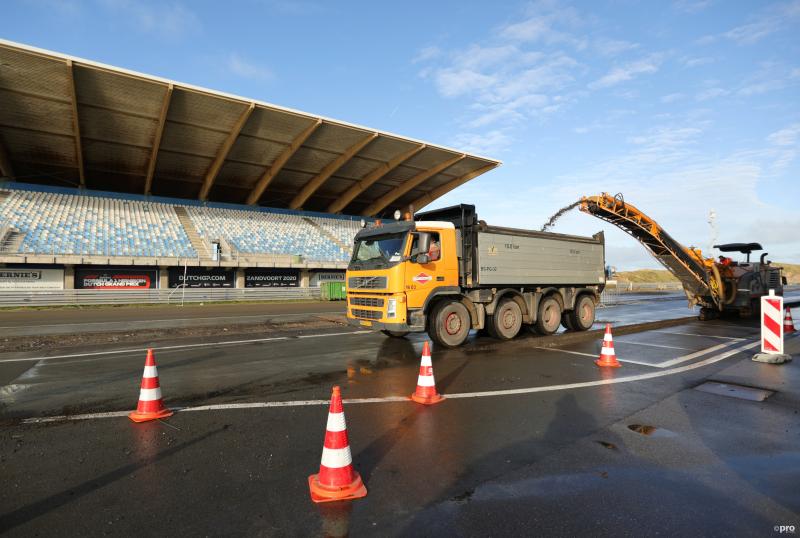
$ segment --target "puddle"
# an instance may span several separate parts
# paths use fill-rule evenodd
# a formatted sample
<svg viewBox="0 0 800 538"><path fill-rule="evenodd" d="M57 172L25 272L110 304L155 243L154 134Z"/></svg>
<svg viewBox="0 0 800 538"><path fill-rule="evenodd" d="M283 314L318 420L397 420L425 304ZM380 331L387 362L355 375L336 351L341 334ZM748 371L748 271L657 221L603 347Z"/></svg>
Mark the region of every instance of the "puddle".
<svg viewBox="0 0 800 538"><path fill-rule="evenodd" d="M627 427L632 431L646 436L655 437L673 437L677 435L676 433L666 429L662 428L658 428L654 426L648 425L636 424L632 424Z"/></svg>
<svg viewBox="0 0 800 538"><path fill-rule="evenodd" d="M613 443L608 442L599 440L596 442L605 448L611 450L617 450L617 446Z"/></svg>

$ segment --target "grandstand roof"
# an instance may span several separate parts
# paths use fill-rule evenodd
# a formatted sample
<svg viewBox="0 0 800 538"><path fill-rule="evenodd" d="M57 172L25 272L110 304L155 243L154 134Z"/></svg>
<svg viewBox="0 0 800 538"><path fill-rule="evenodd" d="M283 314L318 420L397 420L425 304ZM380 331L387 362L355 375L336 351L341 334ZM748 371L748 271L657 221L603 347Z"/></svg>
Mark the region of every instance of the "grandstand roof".
<svg viewBox="0 0 800 538"><path fill-rule="evenodd" d="M498 161L411 139L258 101L142 74L0 39L0 174L18 181L123 192L338 213L381 215L412 204L417 210L460 185L499 165Z"/></svg>

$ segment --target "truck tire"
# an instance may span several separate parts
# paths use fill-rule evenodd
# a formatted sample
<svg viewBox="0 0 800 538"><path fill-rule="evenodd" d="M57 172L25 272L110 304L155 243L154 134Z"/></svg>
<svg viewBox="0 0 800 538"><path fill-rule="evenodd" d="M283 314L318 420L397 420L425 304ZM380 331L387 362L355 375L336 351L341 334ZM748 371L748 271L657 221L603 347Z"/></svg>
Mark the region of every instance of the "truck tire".
<svg viewBox="0 0 800 538"><path fill-rule="evenodd" d="M381 332L387 336L395 338L400 338L404 337L409 334L409 331L399 331L385 330L381 330Z"/></svg>
<svg viewBox="0 0 800 538"><path fill-rule="evenodd" d="M452 348L460 346L468 337L471 326L471 321L469 313L466 307L459 301L448 300L441 303L434 309L430 327L430 337L438 344L444 347Z"/></svg>
<svg viewBox="0 0 800 538"><path fill-rule="evenodd" d="M540 301L538 311L538 315L535 324L536 331L540 334L545 335L549 335L553 334L557 331L561 321L561 308L559 303L553 296L548 296Z"/></svg>
<svg viewBox="0 0 800 538"><path fill-rule="evenodd" d="M509 340L514 338L520 331L522 324L522 312L520 307L517 302L509 298L500 300L493 314L489 320L489 332L495 338L502 340Z"/></svg>
<svg viewBox="0 0 800 538"><path fill-rule="evenodd" d="M593 299L588 295L580 295L576 302L574 310L568 313L568 316L573 329L579 331L585 331L590 329L594 323L595 319L595 304Z"/></svg>

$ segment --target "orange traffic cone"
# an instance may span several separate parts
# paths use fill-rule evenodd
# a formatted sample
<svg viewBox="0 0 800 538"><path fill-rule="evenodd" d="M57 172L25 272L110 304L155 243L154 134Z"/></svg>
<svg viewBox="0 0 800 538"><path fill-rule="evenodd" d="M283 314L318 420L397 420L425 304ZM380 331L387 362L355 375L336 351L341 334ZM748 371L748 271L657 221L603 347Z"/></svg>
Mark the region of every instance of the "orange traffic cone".
<svg viewBox="0 0 800 538"><path fill-rule="evenodd" d="M148 349L145 363L137 409L128 415L131 420L135 422L142 422L164 418L171 416L173 412L164 406L157 370L152 349Z"/></svg>
<svg viewBox="0 0 800 538"><path fill-rule="evenodd" d="M436 392L435 381L432 367L431 356L428 342L424 341L417 386L414 394L411 395L411 399L418 403L428 405L438 403L445 398Z"/></svg>
<svg viewBox="0 0 800 538"><path fill-rule="evenodd" d="M603 342L599 359L594 362L601 367L620 367L621 365L616 358L611 331L611 324L607 324L604 336Z"/></svg>
<svg viewBox="0 0 800 538"><path fill-rule="evenodd" d="M785 315L783 325L783 330L784 334L794 333L796 329L793 324L793 320L791 315L791 311L788 307L785 310Z"/></svg>
<svg viewBox="0 0 800 538"><path fill-rule="evenodd" d="M353 468L343 409L340 386L333 386L326 431L319 473L309 476L308 481L312 500L317 503L361 498L368 494L359 474Z"/></svg>

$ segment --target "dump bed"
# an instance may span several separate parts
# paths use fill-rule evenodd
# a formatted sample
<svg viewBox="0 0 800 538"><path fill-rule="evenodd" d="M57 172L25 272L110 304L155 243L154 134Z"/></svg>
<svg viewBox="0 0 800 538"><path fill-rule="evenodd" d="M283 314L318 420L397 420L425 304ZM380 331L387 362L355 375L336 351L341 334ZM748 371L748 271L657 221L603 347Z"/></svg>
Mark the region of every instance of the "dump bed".
<svg viewBox="0 0 800 538"><path fill-rule="evenodd" d="M602 232L590 237L586 237L492 226L478 220L473 205L461 205L416 215L418 219L453 222L457 231L460 283L466 288L485 287L590 286L605 285L605 273L604 238Z"/></svg>
<svg viewBox="0 0 800 538"><path fill-rule="evenodd" d="M605 283L604 243L601 237L588 238L558 234L481 226L482 231L478 231L475 250L477 274L473 285L484 287L488 286L571 285L596 285Z"/></svg>

